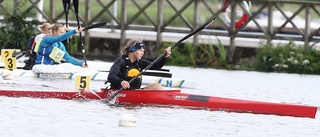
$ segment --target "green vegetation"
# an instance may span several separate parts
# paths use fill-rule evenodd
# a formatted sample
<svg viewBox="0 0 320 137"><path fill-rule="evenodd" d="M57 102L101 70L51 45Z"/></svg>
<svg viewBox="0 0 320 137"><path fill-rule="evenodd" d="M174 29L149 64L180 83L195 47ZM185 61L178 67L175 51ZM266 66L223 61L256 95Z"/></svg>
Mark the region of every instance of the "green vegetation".
<svg viewBox="0 0 320 137"><path fill-rule="evenodd" d="M172 54L170 58L167 63L168 65L185 66L202 67L206 67L217 68L226 69L231 68L229 67L233 65L228 65L226 61L226 53L225 47L221 44L220 40L218 45L211 45L209 44L205 45L193 46L192 44L188 43L184 43L178 46L173 50L172 49ZM172 45L172 43L165 43L162 47L162 49L158 50L158 55L162 54L164 48L168 47Z"/></svg>
<svg viewBox="0 0 320 137"><path fill-rule="evenodd" d="M309 52L305 53L305 50L303 46L298 46L296 45L292 42L289 43L285 45L272 46L274 45L265 45L264 47L260 49L254 62L253 68L258 71L271 72L297 73L302 74L320 74L320 51L317 50L313 48L311 48Z"/></svg>
<svg viewBox="0 0 320 137"><path fill-rule="evenodd" d="M243 59L239 59L236 64L229 64L226 60L226 55L227 53L225 48L220 41L218 45L205 45L193 46L189 43L184 43L176 47L176 49L172 50L172 54L167 64L177 66L185 66L202 67L224 69L237 69L254 71L269 72L291 73L306 74L320 74L320 51L311 46L306 54L304 46L300 46L296 45L292 42L284 45L277 45L277 46L268 44L257 50L256 57L250 61L251 60L247 58ZM158 54L160 55L164 49L164 47L172 46L172 43L166 43L163 48L159 50Z"/></svg>
<svg viewBox="0 0 320 137"><path fill-rule="evenodd" d="M69 45L66 47L69 53L74 54L72 53L77 53L79 51L80 45L80 37L76 36L75 37L71 37L73 38L71 39Z"/></svg>
<svg viewBox="0 0 320 137"><path fill-rule="evenodd" d="M10 49L19 49L26 50L27 48L27 42L30 37L35 35L35 29L39 22L35 20L31 21L32 22L23 20L28 16L23 11L21 14L17 14L20 12L13 12L13 15L5 14L5 18L3 22L0 22L6 25L0 26L0 48L3 49L3 48Z"/></svg>

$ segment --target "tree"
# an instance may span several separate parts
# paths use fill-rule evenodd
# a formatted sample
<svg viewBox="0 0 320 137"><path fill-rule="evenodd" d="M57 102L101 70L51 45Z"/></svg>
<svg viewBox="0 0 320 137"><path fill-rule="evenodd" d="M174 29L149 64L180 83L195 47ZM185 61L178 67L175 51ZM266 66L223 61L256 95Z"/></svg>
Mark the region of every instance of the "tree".
<svg viewBox="0 0 320 137"><path fill-rule="evenodd" d="M24 50L27 49L27 42L30 36L35 35L35 30L36 26L40 24L40 22L36 20L28 21L24 20L26 19L26 14L24 13L20 14L20 15L16 12L12 13L14 14L6 13L4 20L0 23L0 45L1 49L20 49Z"/></svg>

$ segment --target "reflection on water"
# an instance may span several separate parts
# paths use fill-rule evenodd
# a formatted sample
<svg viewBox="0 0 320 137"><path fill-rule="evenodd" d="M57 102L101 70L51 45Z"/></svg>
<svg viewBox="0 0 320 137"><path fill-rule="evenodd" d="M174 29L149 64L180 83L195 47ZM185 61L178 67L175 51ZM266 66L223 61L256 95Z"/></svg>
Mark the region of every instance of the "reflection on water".
<svg viewBox="0 0 320 137"><path fill-rule="evenodd" d="M162 108L156 107L111 107L98 101L76 101L53 99L40 99L0 97L0 124L0 132L1 136L48 136L56 137L67 136L88 136L92 137L115 136L146 136L161 137L165 136L184 137L192 137L197 136L206 137L217 136L221 137L228 136L237 136L250 137L263 136L267 137L274 136L319 136L320 130L320 123L319 119L301 118L282 116L240 113L233 113L221 111L196 110L177 107ZM288 74L264 73L241 71L230 71L210 69L180 68L182 67L169 67L174 76L172 77L197 80L198 89L183 89L182 92L223 97L274 102L280 102L320 106L320 89L317 85L320 76ZM18 77L11 81L0 80L1 89L26 89L59 90L75 90L75 83L71 80L48 80L22 77ZM118 121L121 115L126 113L133 114L137 120L137 126L129 128L118 126ZM103 81L97 82L91 80L91 89L98 90L105 85Z"/></svg>

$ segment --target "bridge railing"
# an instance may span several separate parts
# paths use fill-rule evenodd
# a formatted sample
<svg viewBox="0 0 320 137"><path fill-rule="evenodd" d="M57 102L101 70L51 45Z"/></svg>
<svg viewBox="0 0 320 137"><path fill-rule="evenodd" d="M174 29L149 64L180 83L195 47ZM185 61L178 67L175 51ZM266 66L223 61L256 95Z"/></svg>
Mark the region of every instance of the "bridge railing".
<svg viewBox="0 0 320 137"><path fill-rule="evenodd" d="M319 19L320 15L320 2L308 0L257 0L253 1L233 0L170 0L81 0L79 8L81 25L86 27L96 22L109 22L103 29L120 30L120 45L124 45L127 36L126 31L130 30L149 31L156 33L156 45L160 46L163 40L163 32L185 33L189 33L210 18L214 16L218 17L216 22L199 34L194 36L192 42L195 45L205 41L210 41L214 44L219 38L226 40L222 43L230 48L228 54L231 61L236 47L246 47L251 40L257 40L271 43L277 41L286 41L291 40L303 42L307 51L311 44L319 42L320 23ZM63 23L65 22L62 0L30 0L22 2L18 0L8 1L0 0L0 13L26 12L32 17L43 22L59 22ZM76 26L75 15L72 5L69 12L70 22L70 26ZM90 32L85 31L87 46L89 43ZM236 41L242 38L250 40L241 43ZM208 40L204 40L206 35L215 37ZM14 8L22 4L24 8ZM258 41L252 45L259 47Z"/></svg>

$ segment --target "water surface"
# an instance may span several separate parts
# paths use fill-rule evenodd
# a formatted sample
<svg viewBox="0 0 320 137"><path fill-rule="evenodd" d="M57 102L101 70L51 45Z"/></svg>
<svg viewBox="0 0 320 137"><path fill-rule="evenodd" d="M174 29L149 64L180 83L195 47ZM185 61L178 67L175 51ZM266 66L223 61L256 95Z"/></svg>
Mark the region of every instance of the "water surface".
<svg viewBox="0 0 320 137"><path fill-rule="evenodd" d="M99 101L83 101L52 99L43 99L0 97L0 133L2 137L17 137L22 136L45 137L60 137L79 136L102 137L123 137L127 136L136 137L161 137L165 136L174 137L210 137L214 136L223 137L254 137L258 136L265 137L275 136L288 137L298 136L311 137L316 137L320 136L320 126L319 113L315 119L284 116L269 115L242 113L231 113L220 111L192 110L181 108L163 108L143 107L129 108L107 106ZM265 73L241 71L228 71L224 70L174 67L168 66L172 73L174 78L182 78L198 81L198 89L182 89L182 92L223 97L273 102L279 102L308 105L320 106L320 90L318 83L320 76L271 73ZM75 90L75 83L71 80L50 80L22 77L18 77L13 80L0 80L1 89L22 89L57 90ZM118 120L122 114L133 114L137 120L137 127L118 127ZM103 81L91 81L91 90L98 90L105 85Z"/></svg>

